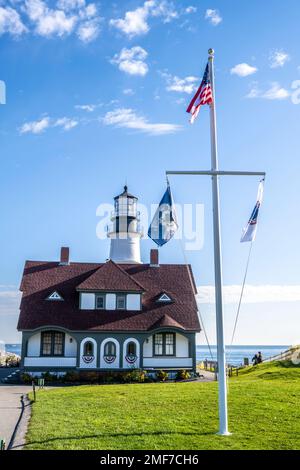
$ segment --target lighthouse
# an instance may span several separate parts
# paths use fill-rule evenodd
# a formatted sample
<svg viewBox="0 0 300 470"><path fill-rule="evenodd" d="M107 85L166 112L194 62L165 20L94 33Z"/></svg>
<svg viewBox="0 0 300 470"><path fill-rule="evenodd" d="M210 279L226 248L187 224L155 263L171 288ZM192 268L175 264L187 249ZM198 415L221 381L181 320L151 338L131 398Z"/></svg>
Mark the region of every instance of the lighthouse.
<svg viewBox="0 0 300 470"><path fill-rule="evenodd" d="M137 210L137 204L138 198L129 193L127 186L124 186L124 191L119 195L114 198L114 210L111 215L111 224L108 228L107 236L110 238L110 259L116 263L131 264L141 264L140 247L140 240L142 236L142 231L139 225L139 213Z"/></svg>

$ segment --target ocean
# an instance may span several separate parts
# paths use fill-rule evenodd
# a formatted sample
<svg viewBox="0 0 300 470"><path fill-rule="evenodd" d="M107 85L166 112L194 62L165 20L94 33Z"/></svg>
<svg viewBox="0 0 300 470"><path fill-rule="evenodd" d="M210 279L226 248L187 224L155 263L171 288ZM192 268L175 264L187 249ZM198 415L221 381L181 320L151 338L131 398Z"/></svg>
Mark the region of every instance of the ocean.
<svg viewBox="0 0 300 470"><path fill-rule="evenodd" d="M252 358L258 351L262 352L263 359L266 359L272 356L279 354L286 350L290 347L289 345L273 346L266 346L262 345L256 346L246 346L242 345L240 346L232 346L231 350L227 349L227 358L228 362L232 365L240 365L244 363L244 358L248 358L250 363ZM206 359L211 360L211 358L208 346L202 346L197 345L196 351L197 361L202 361ZM21 344L5 344L6 351L20 355L21 353ZM216 346L211 346L211 350L213 358L213 361L217 359L216 352Z"/></svg>
<svg viewBox="0 0 300 470"><path fill-rule="evenodd" d="M238 366L244 364L244 358L248 358L250 364L253 357L256 353L260 351L264 360L272 356L274 356L288 349L291 345L271 346L262 345L254 346L244 345L238 346L232 346L230 350L228 345L226 352L228 364ZM216 346L211 346L211 350L213 359L211 357L208 346L201 346L197 345L196 352L197 361L210 360L217 361L217 350Z"/></svg>
<svg viewBox="0 0 300 470"><path fill-rule="evenodd" d="M21 355L21 344L5 344L5 350L6 352L15 353L13 354Z"/></svg>

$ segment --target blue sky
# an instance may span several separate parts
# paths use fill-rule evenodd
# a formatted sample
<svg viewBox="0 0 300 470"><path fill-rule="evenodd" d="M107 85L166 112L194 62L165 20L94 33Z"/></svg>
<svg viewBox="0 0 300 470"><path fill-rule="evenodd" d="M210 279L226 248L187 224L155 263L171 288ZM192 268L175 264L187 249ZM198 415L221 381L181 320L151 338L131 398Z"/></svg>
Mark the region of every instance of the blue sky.
<svg viewBox="0 0 300 470"><path fill-rule="evenodd" d="M215 50L220 169L266 170L265 198L248 276L246 295L236 339L237 344L282 344L299 343L300 293L298 236L300 232L298 182L299 105L296 86L300 76L299 29L300 7L298 0L289 0L288 5L276 0L266 2L226 0L88 2L84 0L61 0L56 2L0 0L0 79L5 82L7 91L6 104L0 106L0 138L1 152L0 193L2 222L0 236L0 340L17 341L15 330L19 299L17 291L25 259L57 259L61 245L70 245L72 261L104 261L108 255L109 243L96 237L97 207L102 203L110 203L127 180L129 188L146 206L159 201L165 188L164 173L166 169L205 169L210 167L209 109L202 109L195 124L190 126L185 109L203 73L209 46ZM222 217L226 326L229 339L247 255L247 247L239 243L242 228L249 216L255 201L258 178L226 178L221 181ZM210 179L201 177L171 177L171 185L177 204L204 204L204 245L200 251L186 251L186 257L193 267L201 298L201 311L210 339L214 343L214 308L212 304L213 264ZM173 240L160 251L161 262L185 262L178 240ZM142 240L142 253L145 263L153 242Z"/></svg>

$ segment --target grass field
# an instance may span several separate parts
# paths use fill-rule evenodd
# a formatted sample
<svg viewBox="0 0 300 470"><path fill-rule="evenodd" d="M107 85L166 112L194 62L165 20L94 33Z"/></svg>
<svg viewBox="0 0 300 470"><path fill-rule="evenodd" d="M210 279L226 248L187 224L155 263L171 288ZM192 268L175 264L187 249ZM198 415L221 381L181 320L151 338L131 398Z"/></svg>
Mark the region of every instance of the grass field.
<svg viewBox="0 0 300 470"><path fill-rule="evenodd" d="M234 434L228 438L215 435L218 429L217 408L217 383L187 383L114 385L69 387L37 392L37 402L33 404L32 417L29 427L26 449L116 449L177 450L228 449L300 449L300 368L286 363L271 363L248 369L237 377L230 380L229 387L229 409L230 431Z"/></svg>

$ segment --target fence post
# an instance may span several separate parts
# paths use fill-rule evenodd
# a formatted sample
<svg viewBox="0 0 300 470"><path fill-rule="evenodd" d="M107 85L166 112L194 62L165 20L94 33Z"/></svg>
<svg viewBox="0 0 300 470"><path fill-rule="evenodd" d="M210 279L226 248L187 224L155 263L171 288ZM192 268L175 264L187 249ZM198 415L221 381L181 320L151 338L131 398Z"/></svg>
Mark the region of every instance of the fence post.
<svg viewBox="0 0 300 470"><path fill-rule="evenodd" d="M33 392L34 402L36 402L36 390L35 383L36 382L32 381Z"/></svg>

